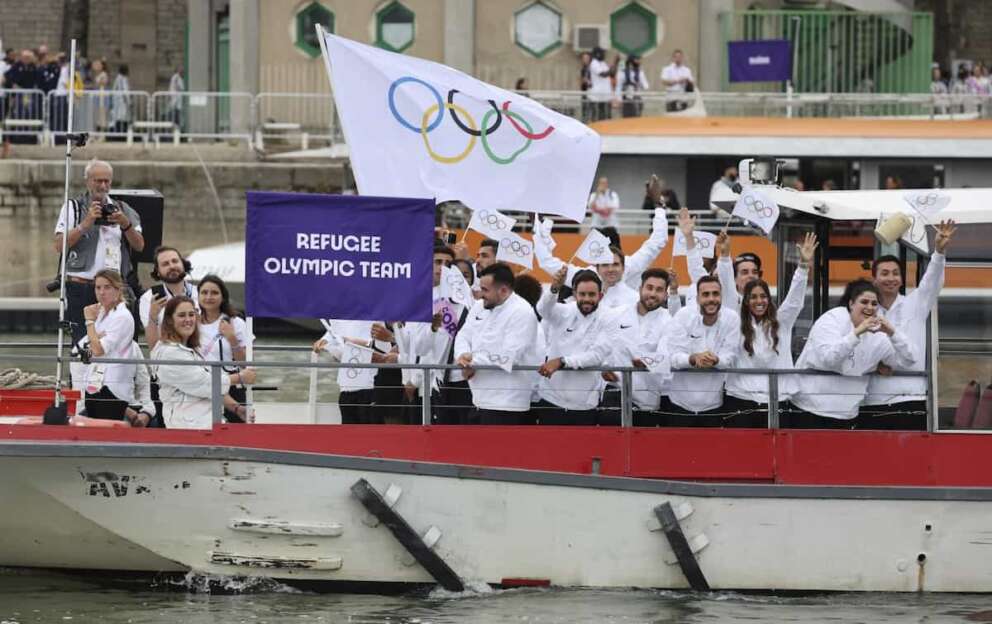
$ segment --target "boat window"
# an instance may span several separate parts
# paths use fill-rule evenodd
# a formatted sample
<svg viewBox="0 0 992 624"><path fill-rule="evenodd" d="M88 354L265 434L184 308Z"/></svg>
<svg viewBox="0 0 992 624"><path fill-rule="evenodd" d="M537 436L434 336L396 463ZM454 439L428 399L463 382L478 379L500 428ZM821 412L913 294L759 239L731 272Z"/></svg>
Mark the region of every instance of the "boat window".
<svg viewBox="0 0 992 624"><path fill-rule="evenodd" d="M949 263L981 263L992 264L992 223L969 223L958 226L952 244L947 251L947 258ZM932 249L935 232L934 228L927 228L929 241ZM992 282L985 282L986 286Z"/></svg>
<svg viewBox="0 0 992 624"><path fill-rule="evenodd" d="M979 429L992 430L992 291L988 288L992 281L992 266L948 266L945 276L945 285L938 302L939 346L937 365L937 382L938 428L944 430ZM956 233L952 249L959 253L967 246L966 238L973 225L969 224ZM992 232L986 232L986 244L988 248L988 237Z"/></svg>

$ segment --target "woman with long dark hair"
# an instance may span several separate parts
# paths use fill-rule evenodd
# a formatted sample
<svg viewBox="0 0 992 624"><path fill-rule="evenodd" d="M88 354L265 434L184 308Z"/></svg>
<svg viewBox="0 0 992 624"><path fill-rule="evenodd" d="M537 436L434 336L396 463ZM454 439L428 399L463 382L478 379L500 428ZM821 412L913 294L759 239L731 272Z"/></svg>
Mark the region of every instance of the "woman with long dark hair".
<svg viewBox="0 0 992 624"><path fill-rule="evenodd" d="M788 294L778 309L771 297L769 285L762 279L751 281L745 286L740 313L741 325L741 338L736 361L737 368L793 368L791 341L794 325L804 305L809 269L818 243L815 234L807 233L797 247L801 262L794 272ZM731 374L727 378L725 409L739 412L728 421L729 426L754 427L767 427L768 379L767 375ZM779 377L779 401L787 400L795 388L792 379Z"/></svg>
<svg viewBox="0 0 992 624"><path fill-rule="evenodd" d="M167 428L212 429L212 388L210 368L198 351L200 344L198 326L198 312L191 298L183 296L177 296L170 299L166 305L160 332L160 339L151 353L152 360L185 360L203 365L184 365L164 364L156 366L160 387L159 395L163 405L163 419ZM236 373L221 376L221 393L226 394L231 384L254 383L255 371L249 368Z"/></svg>
<svg viewBox="0 0 992 624"><path fill-rule="evenodd" d="M247 348L254 337L250 335L245 321L231 303L229 289L221 278L212 274L207 274L199 282L197 294L200 310L199 334L200 338L199 352L206 361L245 361ZM230 388L225 398L225 419L230 422L245 422L247 411L246 403L247 395L246 389L241 385L235 385ZM239 369L235 367L229 368L225 367L225 372L236 373Z"/></svg>
<svg viewBox="0 0 992 624"><path fill-rule="evenodd" d="M918 356L903 333L895 328L880 312L878 288L865 278L848 283L839 305L824 314L813 325L805 346L796 364L796 369L812 369L838 372L840 376L798 375L798 390L792 398L793 405L803 411L783 418L783 425L799 428L853 428L868 387L869 375L877 371L881 362L892 368L909 368Z"/></svg>

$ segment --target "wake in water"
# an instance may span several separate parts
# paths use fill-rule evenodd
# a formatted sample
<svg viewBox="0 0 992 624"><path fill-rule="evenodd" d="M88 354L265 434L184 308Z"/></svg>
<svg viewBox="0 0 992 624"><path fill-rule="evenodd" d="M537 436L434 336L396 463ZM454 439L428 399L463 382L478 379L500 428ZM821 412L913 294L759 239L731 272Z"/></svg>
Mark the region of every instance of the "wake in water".
<svg viewBox="0 0 992 624"><path fill-rule="evenodd" d="M203 574L190 571L182 577L170 577L158 580L152 586L158 588L178 590L199 594L235 594L268 593L300 594L305 592L270 578Z"/></svg>

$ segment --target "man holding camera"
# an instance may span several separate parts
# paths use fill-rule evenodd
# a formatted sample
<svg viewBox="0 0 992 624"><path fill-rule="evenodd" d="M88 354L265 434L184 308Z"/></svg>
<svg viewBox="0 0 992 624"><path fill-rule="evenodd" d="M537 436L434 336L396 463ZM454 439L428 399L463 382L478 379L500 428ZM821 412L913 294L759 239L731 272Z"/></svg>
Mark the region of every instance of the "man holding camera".
<svg viewBox="0 0 992 624"><path fill-rule="evenodd" d="M109 163L94 159L87 164L84 171L87 191L63 206L55 231L55 250L62 253L63 235L67 235L66 248L66 318L71 324L70 329L74 345L85 335L83 308L96 302L93 279L96 272L105 269L113 269L126 277L132 268L131 256L143 250L144 244L139 215L126 203L112 200L109 196L113 177L113 170Z"/></svg>

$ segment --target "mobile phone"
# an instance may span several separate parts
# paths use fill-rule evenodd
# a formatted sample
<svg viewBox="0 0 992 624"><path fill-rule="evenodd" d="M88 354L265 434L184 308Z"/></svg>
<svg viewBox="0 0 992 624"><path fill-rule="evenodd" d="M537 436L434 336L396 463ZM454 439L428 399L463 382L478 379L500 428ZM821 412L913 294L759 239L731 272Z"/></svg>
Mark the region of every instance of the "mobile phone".
<svg viewBox="0 0 992 624"><path fill-rule="evenodd" d="M164 284L157 284L152 287L152 292L153 298L160 298L166 296L166 288Z"/></svg>
<svg viewBox="0 0 992 624"><path fill-rule="evenodd" d="M455 232L448 231L444 235L444 240L446 244L451 245L457 243L457 236Z"/></svg>

